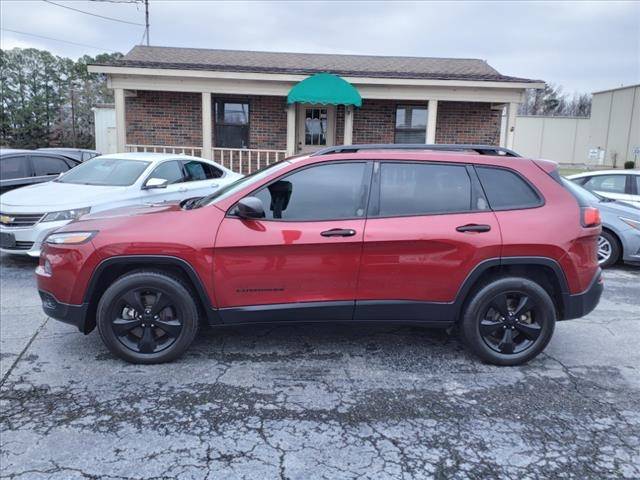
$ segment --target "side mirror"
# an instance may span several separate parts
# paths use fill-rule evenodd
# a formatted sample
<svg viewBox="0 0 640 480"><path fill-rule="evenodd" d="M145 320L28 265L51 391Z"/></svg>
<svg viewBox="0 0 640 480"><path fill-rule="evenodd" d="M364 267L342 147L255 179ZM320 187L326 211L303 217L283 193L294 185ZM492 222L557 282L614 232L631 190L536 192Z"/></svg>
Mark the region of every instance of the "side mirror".
<svg viewBox="0 0 640 480"><path fill-rule="evenodd" d="M253 197L245 197L238 202L235 208L235 214L243 219L249 219L264 218L265 214L264 207L262 202L259 198Z"/></svg>
<svg viewBox="0 0 640 480"><path fill-rule="evenodd" d="M159 178L151 178L143 185L142 189L147 189L166 188L168 183L168 180Z"/></svg>

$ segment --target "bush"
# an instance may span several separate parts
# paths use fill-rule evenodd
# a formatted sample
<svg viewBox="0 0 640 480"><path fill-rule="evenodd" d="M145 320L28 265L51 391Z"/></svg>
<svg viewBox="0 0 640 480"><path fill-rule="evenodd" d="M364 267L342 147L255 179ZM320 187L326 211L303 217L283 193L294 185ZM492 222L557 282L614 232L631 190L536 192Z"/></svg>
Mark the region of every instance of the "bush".
<svg viewBox="0 0 640 480"><path fill-rule="evenodd" d="M624 164L624 168L627 169L634 169L635 167L635 162L633 161L626 161Z"/></svg>

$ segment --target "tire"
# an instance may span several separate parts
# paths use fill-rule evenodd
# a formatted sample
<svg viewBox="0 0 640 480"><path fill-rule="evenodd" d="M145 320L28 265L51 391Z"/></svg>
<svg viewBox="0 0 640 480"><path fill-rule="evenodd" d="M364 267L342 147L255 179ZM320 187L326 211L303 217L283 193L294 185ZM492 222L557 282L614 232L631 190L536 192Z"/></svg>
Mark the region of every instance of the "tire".
<svg viewBox="0 0 640 480"><path fill-rule="evenodd" d="M116 280L104 293L97 307L97 327L103 342L114 355L130 363L143 364L154 364L172 361L183 354L193 341L198 331L199 319L197 304L189 287L179 279L161 272L149 271L140 271L124 275Z"/></svg>
<svg viewBox="0 0 640 480"><path fill-rule="evenodd" d="M487 363L503 366L520 365L534 358L546 347L552 336L556 320L556 312L554 304L547 291L538 284L528 279L517 277L508 277L493 281L475 292L467 303L460 325L460 333L467 348ZM513 312L521 306L520 312Z"/></svg>
<svg viewBox="0 0 640 480"><path fill-rule="evenodd" d="M621 248L619 240L613 234L606 230L603 230L598 240L598 263L603 268L607 268L615 264L619 261L621 254Z"/></svg>

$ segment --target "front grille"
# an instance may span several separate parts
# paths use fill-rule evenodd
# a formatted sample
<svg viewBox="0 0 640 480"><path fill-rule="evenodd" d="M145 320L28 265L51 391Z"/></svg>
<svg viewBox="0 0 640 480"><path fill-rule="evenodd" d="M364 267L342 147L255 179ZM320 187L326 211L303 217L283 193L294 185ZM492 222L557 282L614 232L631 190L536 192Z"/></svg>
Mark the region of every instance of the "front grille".
<svg viewBox="0 0 640 480"><path fill-rule="evenodd" d="M28 227L33 225L39 221L43 217L44 213L24 214L8 214L0 212L0 225L7 227Z"/></svg>
<svg viewBox="0 0 640 480"><path fill-rule="evenodd" d="M17 241L16 240L14 249L17 250L28 250L32 248L34 244L34 242L24 241Z"/></svg>

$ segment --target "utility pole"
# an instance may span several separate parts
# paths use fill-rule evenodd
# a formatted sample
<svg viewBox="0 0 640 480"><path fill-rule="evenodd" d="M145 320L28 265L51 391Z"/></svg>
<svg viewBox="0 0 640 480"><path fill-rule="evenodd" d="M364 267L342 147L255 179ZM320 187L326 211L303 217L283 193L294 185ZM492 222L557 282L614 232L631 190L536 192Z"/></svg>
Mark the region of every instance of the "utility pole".
<svg viewBox="0 0 640 480"><path fill-rule="evenodd" d="M75 107L75 93L73 87L73 85L71 85L70 97L71 101L71 112L72 134L72 145L75 149L76 145L76 130Z"/></svg>
<svg viewBox="0 0 640 480"><path fill-rule="evenodd" d="M150 41L149 34L150 36L149 23L149 0L144 0L145 4L145 16L146 36L146 45L148 46L150 45Z"/></svg>

